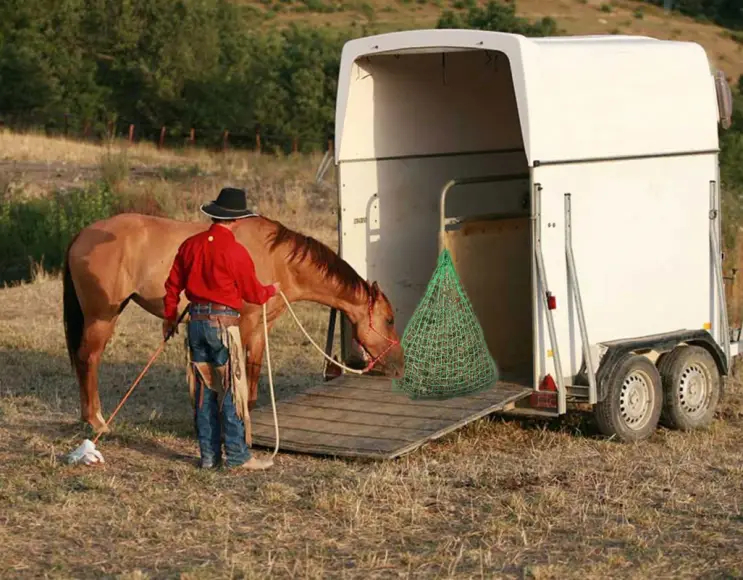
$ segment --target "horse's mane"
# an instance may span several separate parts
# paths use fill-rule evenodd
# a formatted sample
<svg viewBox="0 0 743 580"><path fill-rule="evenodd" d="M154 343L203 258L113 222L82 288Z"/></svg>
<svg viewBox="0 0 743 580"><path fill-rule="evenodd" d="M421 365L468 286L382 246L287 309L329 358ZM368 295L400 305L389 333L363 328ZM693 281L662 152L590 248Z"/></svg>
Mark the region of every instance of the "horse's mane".
<svg viewBox="0 0 743 580"><path fill-rule="evenodd" d="M275 250L279 245L286 244L290 247L288 258L290 262L302 262L309 259L312 263L320 269L327 278L332 278L349 289L355 291L362 289L370 293L369 284L344 260L323 243L311 237L289 229L279 222L272 220L277 229L269 237L271 250Z"/></svg>

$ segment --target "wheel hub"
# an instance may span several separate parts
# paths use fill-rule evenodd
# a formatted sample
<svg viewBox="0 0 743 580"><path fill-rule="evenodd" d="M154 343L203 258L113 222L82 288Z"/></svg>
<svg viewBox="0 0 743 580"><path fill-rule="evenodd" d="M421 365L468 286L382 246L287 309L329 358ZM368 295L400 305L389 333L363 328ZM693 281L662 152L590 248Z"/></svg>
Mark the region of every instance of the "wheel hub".
<svg viewBox="0 0 743 580"><path fill-rule="evenodd" d="M693 364L686 367L681 374L679 385L679 403L684 412L690 415L700 414L704 412L710 391L707 377L702 368L698 364Z"/></svg>
<svg viewBox="0 0 743 580"><path fill-rule="evenodd" d="M654 392L651 386L651 380L643 372L635 371L627 376L623 382L620 397L620 410L622 418L627 425L634 429L641 429L649 421L654 401Z"/></svg>

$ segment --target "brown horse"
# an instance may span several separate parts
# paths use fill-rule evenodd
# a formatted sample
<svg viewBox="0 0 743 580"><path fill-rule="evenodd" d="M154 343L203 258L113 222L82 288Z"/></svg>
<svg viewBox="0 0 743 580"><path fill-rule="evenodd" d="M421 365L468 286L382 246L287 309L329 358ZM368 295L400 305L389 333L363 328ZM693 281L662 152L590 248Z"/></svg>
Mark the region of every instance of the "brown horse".
<svg viewBox="0 0 743 580"><path fill-rule="evenodd" d="M208 228L209 224L181 222L163 218L133 214L122 214L97 222L80 231L72 241L67 251L64 273L64 323L68 352L79 381L82 419L90 424L97 433L105 430L98 391L98 368L106 345L113 333L117 319L129 302L134 302L155 316L163 318L164 284L179 246L188 237ZM393 308L375 281L372 285L359 276L352 267L326 246L314 239L288 229L278 222L262 217L252 217L241 221L234 230L235 238L248 249L255 263L258 279L265 284L278 281L288 301L312 301L335 308L346 314L365 358L373 360L379 358L377 368L388 376L400 377L403 370L403 355L394 323ZM241 313L240 330L247 357L251 410L255 405L264 347L261 306L244 303ZM286 306L281 296L274 296L266 304L269 330ZM185 307L187 300L182 295L180 308Z"/></svg>

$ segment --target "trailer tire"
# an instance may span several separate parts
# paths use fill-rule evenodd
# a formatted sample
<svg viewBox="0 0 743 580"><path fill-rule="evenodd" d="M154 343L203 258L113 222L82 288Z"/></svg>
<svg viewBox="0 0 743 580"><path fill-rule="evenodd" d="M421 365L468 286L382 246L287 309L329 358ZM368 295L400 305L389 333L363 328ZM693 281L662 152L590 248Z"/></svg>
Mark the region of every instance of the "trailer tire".
<svg viewBox="0 0 743 580"><path fill-rule="evenodd" d="M623 442L641 441L650 437L658 425L663 403L663 392L661 379L657 368L647 357L628 352L616 362L606 378L607 396L595 406L594 413L599 430L606 436L613 436Z"/></svg>
<svg viewBox="0 0 743 580"><path fill-rule="evenodd" d="M684 431L707 428L712 422L721 393L721 377L714 359L706 349L698 346L681 345L677 347L662 360L658 366L662 381L664 394L661 424L669 428Z"/></svg>
<svg viewBox="0 0 743 580"><path fill-rule="evenodd" d="M667 358L670 353L670 351L666 351L668 352L664 352L659 355L655 362L656 367L660 370L664 360L667 359Z"/></svg>

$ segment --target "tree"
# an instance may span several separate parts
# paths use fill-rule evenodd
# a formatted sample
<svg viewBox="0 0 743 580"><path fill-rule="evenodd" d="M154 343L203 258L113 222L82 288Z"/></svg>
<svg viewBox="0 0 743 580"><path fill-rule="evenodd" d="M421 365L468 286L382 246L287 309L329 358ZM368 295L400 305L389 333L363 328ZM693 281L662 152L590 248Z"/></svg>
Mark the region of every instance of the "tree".
<svg viewBox="0 0 743 580"><path fill-rule="evenodd" d="M443 13L437 24L438 29L476 29L520 34L531 37L555 36L559 34L557 25L554 19L547 17L533 23L526 19L516 15L516 7L515 2L502 3L494 0L490 0L485 7L471 6L466 14L462 15L447 11Z"/></svg>

